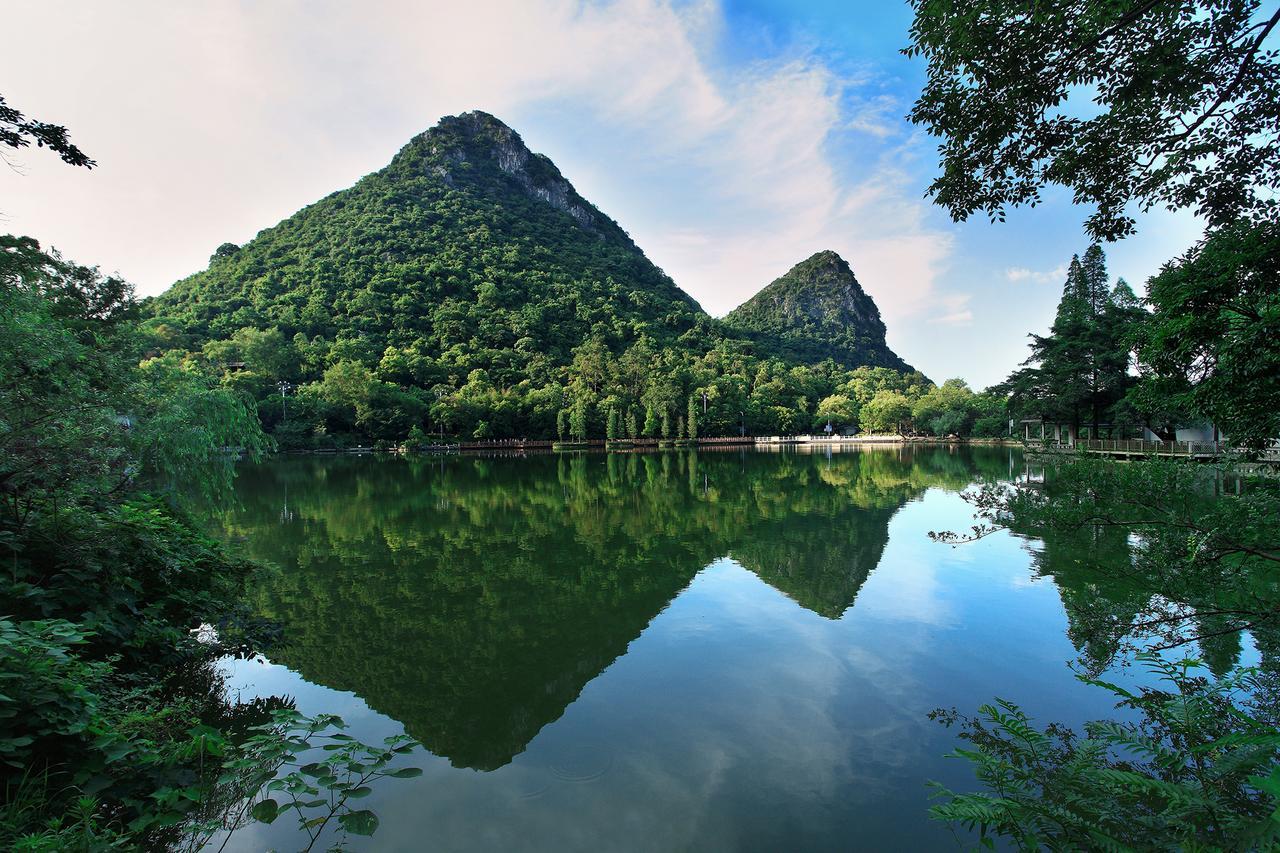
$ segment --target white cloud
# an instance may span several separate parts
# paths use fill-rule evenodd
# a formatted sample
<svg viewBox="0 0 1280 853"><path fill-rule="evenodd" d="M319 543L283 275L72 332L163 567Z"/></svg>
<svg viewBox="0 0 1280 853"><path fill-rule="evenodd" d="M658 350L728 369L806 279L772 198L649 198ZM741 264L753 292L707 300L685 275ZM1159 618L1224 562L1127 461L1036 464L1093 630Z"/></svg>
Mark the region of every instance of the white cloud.
<svg viewBox="0 0 1280 853"><path fill-rule="evenodd" d="M1011 267L1005 270L1006 279L1013 283L1028 281L1039 284L1052 283L1058 283L1065 280L1067 273L1067 264L1062 264L1052 270L1038 271L1023 267Z"/></svg>
<svg viewBox="0 0 1280 853"><path fill-rule="evenodd" d="M942 312L929 317L928 322L938 325L955 326L969 326L973 320L973 312L968 306L971 297L967 294L957 294L938 297L938 303Z"/></svg>
<svg viewBox="0 0 1280 853"><path fill-rule="evenodd" d="M50 70L42 38L12 40L0 62L11 104L72 128L74 139L102 165L91 173L72 169L39 152L24 155L30 176L0 175L10 227L54 243L71 257L121 271L151 294L204 265L213 248L225 240L242 242L295 210L385 164L398 147L443 115L477 108L495 112L556 161L584 195L615 216L652 258L713 313L724 313L810 253L830 247L846 257L889 321L938 312L937 281L953 246L948 235L926 224L926 205L908 176L913 139L900 137L891 115L897 107L871 80L838 73L801 48L769 60L725 66L717 46L726 29L719 4L626 0L600 5L554 0L467 4L394 1L372 3L174 4L158 0L85 4L44 0L10 5L5 18L16 32L59 33L60 63ZM851 166L832 156L850 133L876 145L879 153ZM966 308L945 305L937 322L965 322Z"/></svg>
<svg viewBox="0 0 1280 853"><path fill-rule="evenodd" d="M851 129L863 132L880 139L884 139L899 133L898 120L903 111L900 103L892 96L882 94L876 96L859 100L853 105L852 110L854 114L848 125Z"/></svg>

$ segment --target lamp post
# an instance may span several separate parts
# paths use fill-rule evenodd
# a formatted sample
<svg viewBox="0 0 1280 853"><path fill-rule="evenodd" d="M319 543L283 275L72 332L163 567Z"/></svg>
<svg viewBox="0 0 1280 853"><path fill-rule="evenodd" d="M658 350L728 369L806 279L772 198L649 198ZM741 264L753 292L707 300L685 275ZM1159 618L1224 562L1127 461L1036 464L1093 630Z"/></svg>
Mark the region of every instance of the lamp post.
<svg viewBox="0 0 1280 853"><path fill-rule="evenodd" d="M290 391L294 390L296 386L285 380L281 380L277 383L277 387L281 395L282 405L282 421L287 420L287 413L286 394Z"/></svg>
<svg viewBox="0 0 1280 853"><path fill-rule="evenodd" d="M437 413L437 425L441 444L443 444L443 418ZM445 394L444 390L438 387L434 389L434 393L438 406Z"/></svg>

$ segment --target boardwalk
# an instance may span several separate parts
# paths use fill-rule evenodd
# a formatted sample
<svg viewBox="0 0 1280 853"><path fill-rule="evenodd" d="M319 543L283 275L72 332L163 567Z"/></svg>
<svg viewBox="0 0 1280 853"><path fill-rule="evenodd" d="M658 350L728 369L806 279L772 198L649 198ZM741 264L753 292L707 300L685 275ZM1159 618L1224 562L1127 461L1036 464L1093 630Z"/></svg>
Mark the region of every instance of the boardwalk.
<svg viewBox="0 0 1280 853"><path fill-rule="evenodd" d="M1080 439L1071 444L1026 442L1029 452L1072 453L1084 452L1120 458L1145 458L1150 457L1192 459L1202 461L1216 460L1234 452L1234 448L1219 442L1178 441L1170 442L1132 439ZM1258 461L1280 463L1280 446L1274 446L1258 456Z"/></svg>

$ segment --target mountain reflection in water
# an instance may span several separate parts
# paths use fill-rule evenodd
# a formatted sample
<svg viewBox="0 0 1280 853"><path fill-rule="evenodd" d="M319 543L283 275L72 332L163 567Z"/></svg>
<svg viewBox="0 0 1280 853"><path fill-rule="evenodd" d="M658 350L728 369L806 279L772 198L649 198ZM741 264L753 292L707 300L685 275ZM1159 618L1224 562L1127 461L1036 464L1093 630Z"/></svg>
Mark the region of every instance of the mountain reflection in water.
<svg viewBox="0 0 1280 853"><path fill-rule="evenodd" d="M812 455L751 452L547 455L518 460L465 457L301 457L246 468L238 486L240 505L219 516L223 534L247 540L249 553L272 567L251 590L257 613L282 624L285 639L270 657L315 683L358 694L372 708L401 722L408 733L457 766L489 770L505 765L577 698L583 687L613 662L700 570L726 554L801 606L826 618L837 618L854 604L860 588L882 558L893 513L932 486L960 490L974 480L975 459L981 459L987 477L1006 475L1009 455L935 447Z"/></svg>

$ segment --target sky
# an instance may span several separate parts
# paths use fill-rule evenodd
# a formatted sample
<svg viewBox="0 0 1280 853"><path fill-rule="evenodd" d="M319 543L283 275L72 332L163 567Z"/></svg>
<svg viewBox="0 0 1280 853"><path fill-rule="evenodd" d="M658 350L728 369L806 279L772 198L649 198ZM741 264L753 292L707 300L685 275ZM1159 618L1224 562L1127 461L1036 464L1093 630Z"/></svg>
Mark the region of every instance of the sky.
<svg viewBox="0 0 1280 853"><path fill-rule="evenodd" d="M210 0L201 3L166 0L7 0L4 24L13 35L0 56L0 90L12 108L69 128L73 141L100 164L91 171L69 167L46 151L25 149L0 166L0 230L36 237L73 260L123 275L147 296L202 268L221 242L243 243L300 208L383 167L403 144L444 116L481 108L517 129L531 149L548 155L582 195L623 225L649 257L714 315L721 316L805 257L827 248L841 253L882 311L891 348L936 381L959 375L978 389L998 381L1026 357L1027 334L1048 329L1071 256L1089 245L1081 224L1090 211L1073 205L1068 191L1052 189L1036 209L1013 211L1005 223L954 222L923 195L937 168L936 141L904 119L924 82L924 63L902 56L912 15L907 4L886 0L767 0L570 2L566 0L474 0L468 3L401 0ZM1139 235L1107 247L1110 271L1141 290L1148 277L1195 242L1202 228L1191 215L1157 212L1139 217Z"/></svg>

